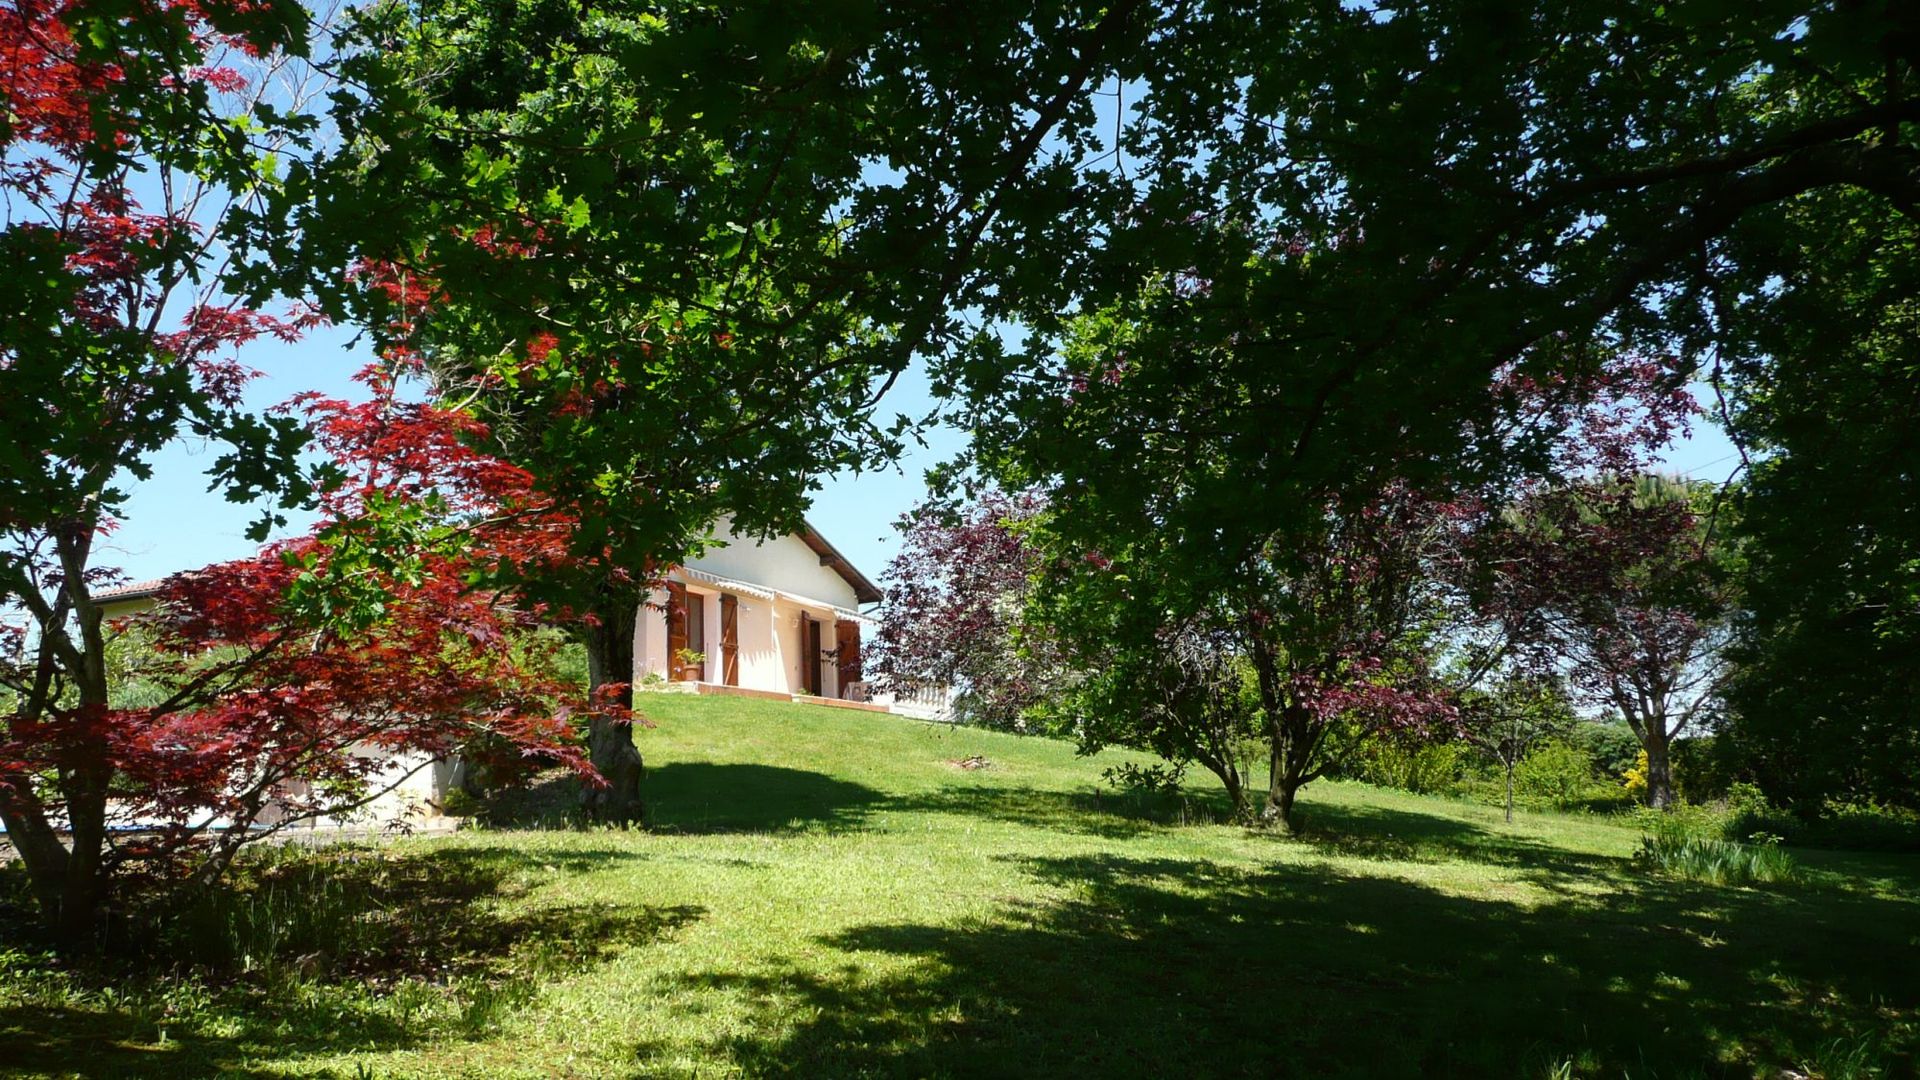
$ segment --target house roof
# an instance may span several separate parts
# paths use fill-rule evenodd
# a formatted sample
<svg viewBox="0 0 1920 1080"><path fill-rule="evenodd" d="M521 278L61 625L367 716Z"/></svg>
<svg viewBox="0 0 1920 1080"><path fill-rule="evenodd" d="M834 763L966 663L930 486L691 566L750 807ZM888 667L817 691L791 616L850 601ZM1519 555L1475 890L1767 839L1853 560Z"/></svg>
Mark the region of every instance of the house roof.
<svg viewBox="0 0 1920 1080"><path fill-rule="evenodd" d="M94 591L91 598L97 603L104 603L134 601L152 598L160 593L164 587L167 579L151 579Z"/></svg>
<svg viewBox="0 0 1920 1080"><path fill-rule="evenodd" d="M803 521L797 536L819 557L821 565L831 568L853 588L857 601L862 604L879 603L883 597L881 590L856 567L809 522ZM167 579L151 579L95 591L93 598L96 603L122 603L149 599L159 594L166 585Z"/></svg>
<svg viewBox="0 0 1920 1080"><path fill-rule="evenodd" d="M882 591L828 541L811 523L803 520L799 536L820 559L821 564L834 570L853 588L858 602L863 604L878 603L883 599Z"/></svg>

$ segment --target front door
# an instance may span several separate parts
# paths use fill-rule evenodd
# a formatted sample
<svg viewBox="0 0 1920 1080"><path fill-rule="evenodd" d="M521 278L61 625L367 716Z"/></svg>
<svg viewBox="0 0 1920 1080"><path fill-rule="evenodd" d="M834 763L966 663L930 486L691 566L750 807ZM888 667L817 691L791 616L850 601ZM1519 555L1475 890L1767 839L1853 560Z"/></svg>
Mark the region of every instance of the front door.
<svg viewBox="0 0 1920 1080"><path fill-rule="evenodd" d="M695 681L706 681L708 643L705 620L705 596L690 593L686 596L688 661L685 665L685 679Z"/></svg>

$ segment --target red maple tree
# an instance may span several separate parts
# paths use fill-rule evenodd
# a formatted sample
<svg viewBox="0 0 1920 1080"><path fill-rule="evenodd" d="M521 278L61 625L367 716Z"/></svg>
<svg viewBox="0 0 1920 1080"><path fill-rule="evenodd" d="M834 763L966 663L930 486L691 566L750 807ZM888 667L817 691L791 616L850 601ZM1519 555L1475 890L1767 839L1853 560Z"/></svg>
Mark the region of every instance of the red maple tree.
<svg viewBox="0 0 1920 1080"><path fill-rule="evenodd" d="M322 499L328 529L309 539L174 579L132 636L116 635L100 593L125 577L98 557L125 503L125 477L147 478L153 452L186 435L223 448L209 471L215 486L242 500L273 493L284 509L313 497L312 475L299 461L309 437L299 414L253 415L241 400L253 373L234 353L263 334L292 340L317 320L302 308L275 316L244 300L236 253L283 237L265 208L275 180L267 155L298 146L313 123L275 81L305 50L306 10L285 0L23 0L0 10L0 193L7 207L0 262L10 268L0 304L0 524L0 816L50 930L67 948L89 949L117 885L138 869L177 882L205 881L269 825L345 811L379 793L398 753L439 756L454 748L578 763L567 718L584 704L531 663L514 632L532 616L471 585L479 570L447 537L475 523L450 521L484 489L511 495L512 475L460 452L452 418L403 407L389 391L363 407L307 401L340 480ZM119 661L133 639L152 649L136 680L122 679ZM353 523L376 505L411 531L372 532Z"/></svg>
<svg viewBox="0 0 1920 1080"><path fill-rule="evenodd" d="M1546 677L1562 677L1582 703L1619 714L1638 739L1647 756L1647 804L1666 809L1676 801L1670 752L1675 739L1700 730L1713 716L1728 669L1725 652L1737 600L1727 572L1727 542L1718 541L1708 512L1713 487L1652 474L1584 476L1558 485L1537 487L1473 538L1470 552L1479 565L1474 591L1479 611L1514 628L1516 666Z"/></svg>
<svg viewBox="0 0 1920 1080"><path fill-rule="evenodd" d="M903 548L883 573L886 586L879 631L872 648L873 669L881 689L905 695L927 687L956 691L955 709L967 722L1011 730L1025 730L1028 710L1045 699L1064 671L1044 635L1023 624L1027 597L1042 554L1022 536L1021 524L1044 512L1045 500L1035 493L1011 495L991 490L965 506L949 510L931 501L915 508L898 522Z"/></svg>

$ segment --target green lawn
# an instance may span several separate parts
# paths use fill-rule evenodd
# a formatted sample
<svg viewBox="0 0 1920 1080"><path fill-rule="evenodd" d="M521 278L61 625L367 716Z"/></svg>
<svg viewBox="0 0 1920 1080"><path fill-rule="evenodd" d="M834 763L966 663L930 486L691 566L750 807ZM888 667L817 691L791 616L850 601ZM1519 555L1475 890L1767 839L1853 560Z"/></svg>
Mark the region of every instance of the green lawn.
<svg viewBox="0 0 1920 1080"><path fill-rule="evenodd" d="M1078 759L1067 744L932 726L881 715L745 700L656 695L644 702L659 728L642 734L656 831L497 831L409 841L337 858L338 880L364 883L368 906L330 934L343 945L230 978L113 986L64 976L17 957L0 974L0 1072L96 1075L578 1076L867 1075L1375 1075L1546 1076L1913 1075L1920 1025L1920 859L1805 854L1813 881L1788 888L1718 888L1645 878L1630 862L1638 834L1604 820L1531 814L1509 827L1491 809L1324 782L1307 789L1302 840L1179 820L1207 815L1100 794L1101 759Z"/></svg>

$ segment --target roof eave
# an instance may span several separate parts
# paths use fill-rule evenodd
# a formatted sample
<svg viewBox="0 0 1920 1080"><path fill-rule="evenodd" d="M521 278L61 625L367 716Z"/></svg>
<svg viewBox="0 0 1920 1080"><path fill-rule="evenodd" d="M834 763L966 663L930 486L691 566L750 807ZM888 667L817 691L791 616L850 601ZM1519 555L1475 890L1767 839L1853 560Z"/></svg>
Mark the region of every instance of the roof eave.
<svg viewBox="0 0 1920 1080"><path fill-rule="evenodd" d="M863 604L879 603L883 598L881 590L828 541L811 522L803 520L802 540L818 556L823 564L835 570L854 590L857 602Z"/></svg>

